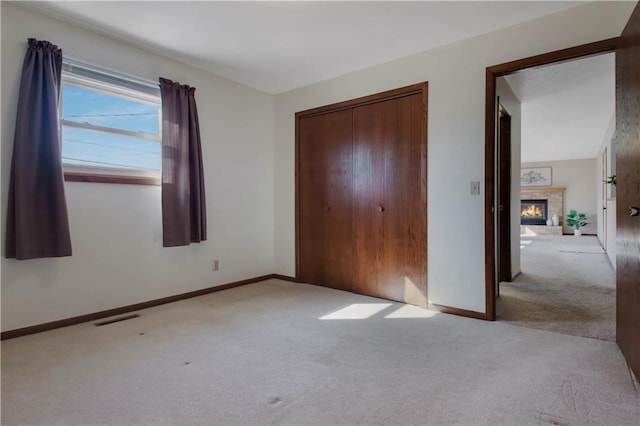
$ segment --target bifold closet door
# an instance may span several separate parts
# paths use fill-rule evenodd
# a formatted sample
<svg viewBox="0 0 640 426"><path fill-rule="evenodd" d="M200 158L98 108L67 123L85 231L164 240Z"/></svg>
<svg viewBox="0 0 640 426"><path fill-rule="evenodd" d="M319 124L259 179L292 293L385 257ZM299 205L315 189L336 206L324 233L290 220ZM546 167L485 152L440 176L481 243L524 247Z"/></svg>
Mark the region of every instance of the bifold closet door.
<svg viewBox="0 0 640 426"><path fill-rule="evenodd" d="M427 243L426 238L426 140L423 105L420 93L353 108L354 155L353 168L354 181L353 228L353 292L419 305L426 306Z"/></svg>
<svg viewBox="0 0 640 426"><path fill-rule="evenodd" d="M348 109L304 118L299 121L299 195L299 277L301 281L349 291L352 291L352 250L353 156L352 109Z"/></svg>

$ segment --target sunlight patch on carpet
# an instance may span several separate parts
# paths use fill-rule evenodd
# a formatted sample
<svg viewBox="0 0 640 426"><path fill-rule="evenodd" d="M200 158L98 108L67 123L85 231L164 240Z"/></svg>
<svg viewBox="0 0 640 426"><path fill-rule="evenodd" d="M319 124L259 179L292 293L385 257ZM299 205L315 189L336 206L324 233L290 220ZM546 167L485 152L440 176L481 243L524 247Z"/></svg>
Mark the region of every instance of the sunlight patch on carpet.
<svg viewBox="0 0 640 426"><path fill-rule="evenodd" d="M431 318L439 314L437 311L430 311L420 307L412 305L404 305L395 311L385 316L384 318L391 319L402 319L425 318Z"/></svg>
<svg viewBox="0 0 640 426"><path fill-rule="evenodd" d="M331 313L330 313L319 318L321 320L347 320L366 319L393 305L390 303L355 303Z"/></svg>

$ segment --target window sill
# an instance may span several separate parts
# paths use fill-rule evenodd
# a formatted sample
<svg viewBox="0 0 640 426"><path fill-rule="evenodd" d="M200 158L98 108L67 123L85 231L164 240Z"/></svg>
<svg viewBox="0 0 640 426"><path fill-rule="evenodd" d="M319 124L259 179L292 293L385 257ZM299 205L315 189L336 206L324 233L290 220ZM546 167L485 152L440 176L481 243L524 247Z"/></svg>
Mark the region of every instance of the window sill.
<svg viewBox="0 0 640 426"><path fill-rule="evenodd" d="M147 176L137 176L117 175L99 174L80 172L72 172L64 171L64 181L77 182L104 183L117 184L149 185L156 186L161 186L161 180L159 177Z"/></svg>

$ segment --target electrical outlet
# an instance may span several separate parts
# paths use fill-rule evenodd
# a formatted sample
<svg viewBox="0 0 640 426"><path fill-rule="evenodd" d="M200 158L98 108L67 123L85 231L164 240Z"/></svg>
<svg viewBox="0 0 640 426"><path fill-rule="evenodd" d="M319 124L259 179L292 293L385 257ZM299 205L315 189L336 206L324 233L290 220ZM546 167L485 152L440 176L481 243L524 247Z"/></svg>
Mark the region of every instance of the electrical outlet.
<svg viewBox="0 0 640 426"><path fill-rule="evenodd" d="M470 187L470 191L471 195L480 195L480 182L478 181L472 181Z"/></svg>
<svg viewBox="0 0 640 426"><path fill-rule="evenodd" d="M218 271L219 269L219 260L216 259L212 261L212 271Z"/></svg>

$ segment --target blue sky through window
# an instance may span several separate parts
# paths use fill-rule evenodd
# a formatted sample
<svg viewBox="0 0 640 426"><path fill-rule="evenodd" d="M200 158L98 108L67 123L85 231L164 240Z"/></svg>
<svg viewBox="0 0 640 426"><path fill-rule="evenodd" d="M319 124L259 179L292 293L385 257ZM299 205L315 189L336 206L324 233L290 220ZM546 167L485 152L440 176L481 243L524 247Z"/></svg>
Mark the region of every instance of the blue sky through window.
<svg viewBox="0 0 640 426"><path fill-rule="evenodd" d="M67 164L113 167L121 167L151 170L159 170L161 165L160 142L136 137L67 126L63 126L63 160ZM131 99L65 84L63 88L63 104L62 119L69 121L159 136L159 106L149 104Z"/></svg>

